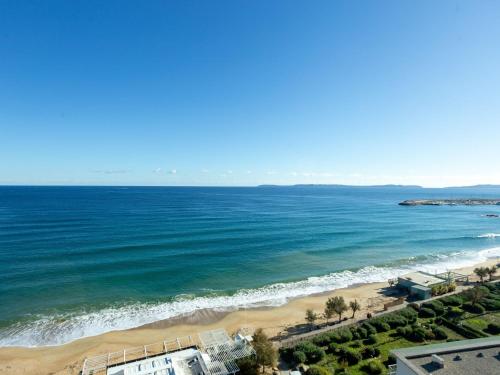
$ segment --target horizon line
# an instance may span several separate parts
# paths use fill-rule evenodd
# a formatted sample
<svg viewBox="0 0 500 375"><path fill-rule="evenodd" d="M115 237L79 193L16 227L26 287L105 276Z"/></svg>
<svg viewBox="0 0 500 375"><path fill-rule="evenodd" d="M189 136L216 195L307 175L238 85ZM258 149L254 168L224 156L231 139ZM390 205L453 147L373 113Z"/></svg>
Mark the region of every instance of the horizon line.
<svg viewBox="0 0 500 375"><path fill-rule="evenodd" d="M151 187L174 188L248 188L271 187L341 187L364 188L393 187L428 189L442 189L465 188L500 188L500 184L482 184L453 186L427 186L412 184L396 184L392 183L384 184L357 185L353 184L321 184L308 183L286 184L268 184L246 185L149 185L133 184L129 185L111 184L16 184L0 183L0 187L118 187L122 188L135 187Z"/></svg>

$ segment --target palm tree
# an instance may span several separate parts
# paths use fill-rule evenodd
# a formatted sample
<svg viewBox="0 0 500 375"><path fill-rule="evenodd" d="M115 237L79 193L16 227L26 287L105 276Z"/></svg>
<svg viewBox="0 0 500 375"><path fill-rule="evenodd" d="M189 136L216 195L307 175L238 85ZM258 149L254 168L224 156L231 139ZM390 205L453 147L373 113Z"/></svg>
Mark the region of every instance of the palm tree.
<svg viewBox="0 0 500 375"><path fill-rule="evenodd" d="M342 319L342 314L349 309L345 302L343 297L339 296L335 296L328 299L326 303L327 308L328 308L335 312L339 317L339 323Z"/></svg>
<svg viewBox="0 0 500 375"><path fill-rule="evenodd" d="M350 301L349 306L352 311L352 318L356 317L355 316L355 313L360 310L361 306L360 305L357 301L356 298L354 301Z"/></svg>
<svg viewBox="0 0 500 375"><path fill-rule="evenodd" d="M480 282L483 283L484 283L484 279L488 274L488 268L484 267L474 268L474 273L480 278Z"/></svg>
<svg viewBox="0 0 500 375"><path fill-rule="evenodd" d="M497 267L494 265L492 266L488 268L487 267L487 272L489 276L489 280L492 281L493 279L494 274L497 272Z"/></svg>
<svg viewBox="0 0 500 375"><path fill-rule="evenodd" d="M318 315L311 309L307 309L309 310L306 310L306 318L305 316L306 321L310 324L311 327L311 329L314 324L314 322L318 319Z"/></svg>

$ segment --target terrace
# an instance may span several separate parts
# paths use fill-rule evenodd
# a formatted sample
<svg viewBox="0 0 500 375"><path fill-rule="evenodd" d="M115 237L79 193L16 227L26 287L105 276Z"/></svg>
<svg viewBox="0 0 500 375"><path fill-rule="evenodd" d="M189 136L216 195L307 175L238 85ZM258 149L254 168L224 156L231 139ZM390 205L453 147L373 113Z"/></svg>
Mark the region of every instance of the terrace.
<svg viewBox="0 0 500 375"><path fill-rule="evenodd" d="M254 350L246 340L233 341L223 329L200 333L196 339L190 336L111 353L86 359L83 364L82 375L229 375L237 373L239 369L235 361L239 359L254 355Z"/></svg>

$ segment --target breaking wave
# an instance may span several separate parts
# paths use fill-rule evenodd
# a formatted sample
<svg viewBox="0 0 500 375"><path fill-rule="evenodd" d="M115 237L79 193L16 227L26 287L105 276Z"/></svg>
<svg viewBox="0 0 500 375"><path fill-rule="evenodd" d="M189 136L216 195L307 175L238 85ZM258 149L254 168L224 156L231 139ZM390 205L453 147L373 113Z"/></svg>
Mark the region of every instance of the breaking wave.
<svg viewBox="0 0 500 375"><path fill-rule="evenodd" d="M27 322L19 322L0 330L0 346L44 346L64 344L80 338L98 335L110 331L128 329L161 320L190 314L203 309L213 309L217 311L231 311L246 308L279 306L294 298L333 290L363 283L380 282L416 270L420 270L434 273L464 267L468 267L491 258L500 257L500 246L475 252L465 251L445 255L441 254L430 255L423 258L410 258L395 266L367 266L355 271L347 270L317 277L310 277L304 280L286 283L278 283L260 288L239 290L234 295L198 296L180 296L169 302L155 303L139 303L107 308L98 311L46 316L37 316L34 320Z"/></svg>

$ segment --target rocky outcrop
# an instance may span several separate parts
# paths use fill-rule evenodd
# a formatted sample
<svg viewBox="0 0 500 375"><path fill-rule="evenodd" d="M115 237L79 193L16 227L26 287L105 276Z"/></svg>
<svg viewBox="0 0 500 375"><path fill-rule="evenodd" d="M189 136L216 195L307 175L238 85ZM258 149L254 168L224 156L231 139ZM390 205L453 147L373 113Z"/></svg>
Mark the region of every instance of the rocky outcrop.
<svg viewBox="0 0 500 375"><path fill-rule="evenodd" d="M399 205L406 206L431 206L454 205L465 205L469 206L486 205L500 205L500 199L427 199L423 200L406 200L399 203Z"/></svg>

